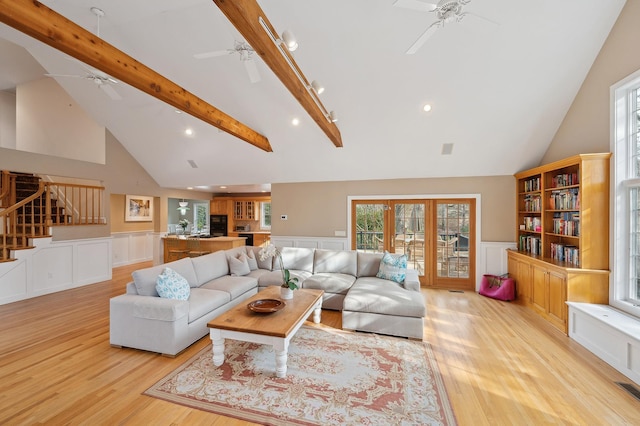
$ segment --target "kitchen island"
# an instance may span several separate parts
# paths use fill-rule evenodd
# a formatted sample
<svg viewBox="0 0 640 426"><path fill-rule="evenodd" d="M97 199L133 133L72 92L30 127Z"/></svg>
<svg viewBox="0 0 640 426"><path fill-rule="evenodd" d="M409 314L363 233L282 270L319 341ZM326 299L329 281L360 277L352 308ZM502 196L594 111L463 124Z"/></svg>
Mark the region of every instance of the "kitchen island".
<svg viewBox="0 0 640 426"><path fill-rule="evenodd" d="M242 237L222 236L223 237L197 238L200 246L198 250L213 252L239 247L245 245L246 238ZM182 249L187 250L187 238L183 236L178 237L174 236L167 236L162 238L163 240L163 254L164 264L172 260L169 259L168 252L167 241L170 240L174 241L178 240L177 247L173 247L173 249Z"/></svg>

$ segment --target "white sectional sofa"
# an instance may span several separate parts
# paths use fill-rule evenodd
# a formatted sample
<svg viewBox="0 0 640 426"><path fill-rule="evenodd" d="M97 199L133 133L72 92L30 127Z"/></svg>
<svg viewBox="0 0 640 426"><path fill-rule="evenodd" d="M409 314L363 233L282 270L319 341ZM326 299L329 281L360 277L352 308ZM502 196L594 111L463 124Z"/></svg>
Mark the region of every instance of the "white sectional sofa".
<svg viewBox="0 0 640 426"><path fill-rule="evenodd" d="M112 346L136 348L174 356L208 333L207 322L270 285L281 285L282 275L277 261L259 259L259 247L240 247L193 258L188 258L136 271L132 274L133 281L127 284L126 293L110 299L110 342ZM376 277L383 254L287 247L280 250L285 268L289 269L292 276L298 277L301 288L324 289L323 308L342 311L342 325L344 329L371 332L423 340L423 325L426 309L416 271L407 269L405 281L400 283ZM157 278L167 266L188 280L190 290L189 300L176 300L159 297L155 287ZM241 276L231 273L230 262L248 251L253 251L256 262L253 269Z"/></svg>

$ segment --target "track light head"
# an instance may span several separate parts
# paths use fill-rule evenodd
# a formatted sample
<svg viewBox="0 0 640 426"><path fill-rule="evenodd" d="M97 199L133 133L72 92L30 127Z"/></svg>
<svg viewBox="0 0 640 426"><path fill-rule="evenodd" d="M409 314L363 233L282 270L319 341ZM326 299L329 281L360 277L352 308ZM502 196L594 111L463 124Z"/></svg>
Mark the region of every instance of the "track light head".
<svg viewBox="0 0 640 426"><path fill-rule="evenodd" d="M298 43L294 36L289 30L285 30L282 34L282 40L289 51L291 52L295 51L298 47Z"/></svg>
<svg viewBox="0 0 640 426"><path fill-rule="evenodd" d="M319 94L323 93L325 89L324 88L318 81L314 80L313 80L311 84L311 86L316 93Z"/></svg>
<svg viewBox="0 0 640 426"><path fill-rule="evenodd" d="M329 114L329 118L331 122L335 122L334 123L338 121L337 113L335 111L331 111Z"/></svg>

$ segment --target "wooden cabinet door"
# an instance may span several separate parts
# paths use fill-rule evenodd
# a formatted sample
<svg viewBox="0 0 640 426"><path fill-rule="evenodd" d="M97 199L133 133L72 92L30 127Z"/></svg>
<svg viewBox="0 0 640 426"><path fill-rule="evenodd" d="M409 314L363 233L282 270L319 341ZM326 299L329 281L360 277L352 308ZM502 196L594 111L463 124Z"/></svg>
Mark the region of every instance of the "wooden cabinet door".
<svg viewBox="0 0 640 426"><path fill-rule="evenodd" d="M548 305L548 293L547 289L548 277L547 278L548 273L546 269L535 265L532 265L532 301L534 308L542 312L546 312Z"/></svg>
<svg viewBox="0 0 640 426"><path fill-rule="evenodd" d="M520 282L516 284L517 291L519 296L523 302L528 304L531 303L532 295L532 285L531 268L530 264L523 262L518 261L516 266L517 268L517 274L519 278Z"/></svg>
<svg viewBox="0 0 640 426"><path fill-rule="evenodd" d="M567 320L567 309L566 302L567 298L566 294L567 280L565 275L551 270L548 274L549 301L548 308L548 313L552 320L556 322L564 328Z"/></svg>

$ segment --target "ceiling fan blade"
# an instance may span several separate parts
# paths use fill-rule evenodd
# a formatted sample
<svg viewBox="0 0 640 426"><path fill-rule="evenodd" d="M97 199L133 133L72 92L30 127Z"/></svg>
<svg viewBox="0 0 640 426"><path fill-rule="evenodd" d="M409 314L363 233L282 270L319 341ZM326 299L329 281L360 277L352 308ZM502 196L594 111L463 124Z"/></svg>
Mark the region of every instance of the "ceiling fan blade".
<svg viewBox="0 0 640 426"><path fill-rule="evenodd" d="M414 10L422 11L426 12L430 12L436 9L437 4L429 3L417 0L395 0L393 6Z"/></svg>
<svg viewBox="0 0 640 426"><path fill-rule="evenodd" d="M260 75L257 68L255 61L251 59L248 59L243 61L246 70L250 79L251 83L256 83L260 81L261 79Z"/></svg>
<svg viewBox="0 0 640 426"><path fill-rule="evenodd" d="M497 22L485 17L472 12L466 12L462 15L465 16L470 15L485 21L492 24L499 26L501 25Z"/></svg>
<svg viewBox="0 0 640 426"><path fill-rule="evenodd" d="M442 21L436 21L427 28L426 30L414 43L406 52L406 54L413 54L422 47L422 46L437 30L442 25Z"/></svg>
<svg viewBox="0 0 640 426"><path fill-rule="evenodd" d="M112 100L122 100L122 98L116 91L113 87L108 84L103 84L99 86Z"/></svg>
<svg viewBox="0 0 640 426"><path fill-rule="evenodd" d="M226 50L208 52L197 54L194 55L194 58L199 59L204 59L212 57L216 57L220 56L229 55L236 52L232 49L228 49Z"/></svg>

